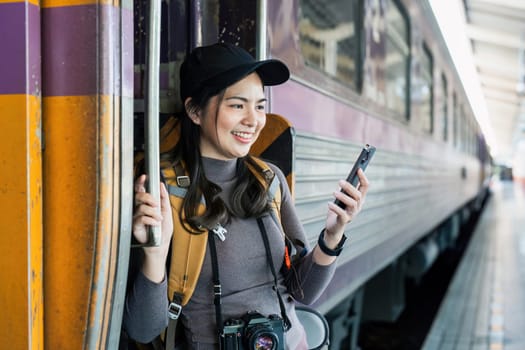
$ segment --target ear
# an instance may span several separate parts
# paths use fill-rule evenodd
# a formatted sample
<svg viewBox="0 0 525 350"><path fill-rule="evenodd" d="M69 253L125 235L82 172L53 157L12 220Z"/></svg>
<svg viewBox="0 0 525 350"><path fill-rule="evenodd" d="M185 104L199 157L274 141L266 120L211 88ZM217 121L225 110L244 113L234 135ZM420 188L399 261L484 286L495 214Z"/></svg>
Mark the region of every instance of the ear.
<svg viewBox="0 0 525 350"><path fill-rule="evenodd" d="M201 113L200 109L191 107L191 97L189 97L185 100L184 104L186 112L186 113L193 123L197 124L195 125L200 125L201 123L200 113Z"/></svg>

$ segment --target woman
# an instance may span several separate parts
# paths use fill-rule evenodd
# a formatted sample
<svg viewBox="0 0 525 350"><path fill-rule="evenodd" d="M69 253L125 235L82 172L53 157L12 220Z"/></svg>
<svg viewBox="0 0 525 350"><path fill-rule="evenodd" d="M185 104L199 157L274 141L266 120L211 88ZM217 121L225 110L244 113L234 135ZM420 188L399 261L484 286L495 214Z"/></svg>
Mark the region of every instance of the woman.
<svg viewBox="0 0 525 350"><path fill-rule="evenodd" d="M263 317L278 315L276 322L282 323L286 349L307 349L305 333L295 314L295 300L307 304L315 301L328 284L335 270L335 261L346 238L343 234L346 226L361 210L369 186L363 171L359 172L360 185L358 190L342 179L338 184L343 191L335 191L333 195L347 206L345 210L329 202L325 229L321 233L318 244L294 261L289 274L282 266L288 260L282 230L290 242L306 242L306 236L296 214L292 199L283 174L276 166L269 165L281 186L280 223L273 220L266 187L261 186L254 173L248 169L250 147L255 141L266 122L264 86L282 84L289 78L289 71L283 63L277 60L255 61L244 49L228 44L216 44L195 49L181 65L181 97L186 111L181 117L181 138L176 147L164 157L171 166L182 165L190 180L181 210L172 215L168 191L161 183L161 203L156 203L145 190L146 175L139 176L135 184L135 209L133 225L133 236L140 242L146 242L148 225L161 226L162 242L159 247L144 247L138 273L132 275L132 285L127 295L124 319L124 328L130 337L141 342L149 342L166 327L168 303L166 263L169 254L174 220L182 220L186 231L197 235L210 230L210 238L215 227L223 228L224 239L211 239L214 248L207 249L194 293L183 309L181 317L188 349L218 349L224 330L222 320L239 319L255 309ZM214 260L219 272L222 292L219 309L214 306ZM207 209L203 212L198 209L203 198Z"/></svg>

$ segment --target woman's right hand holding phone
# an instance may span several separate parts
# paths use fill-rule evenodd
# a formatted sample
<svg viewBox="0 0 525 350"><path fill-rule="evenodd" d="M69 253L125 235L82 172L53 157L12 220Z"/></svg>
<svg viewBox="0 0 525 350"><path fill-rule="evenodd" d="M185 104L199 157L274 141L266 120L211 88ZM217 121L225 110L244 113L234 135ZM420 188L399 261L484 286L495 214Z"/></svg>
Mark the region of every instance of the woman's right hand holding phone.
<svg viewBox="0 0 525 350"><path fill-rule="evenodd" d="M142 175L137 178L134 185L135 197L134 201L133 228L133 234L136 240L142 244L146 243L148 239L148 226L161 226L161 245L153 247L143 247L145 257L142 268L142 271L147 278L154 282L159 283L164 279L165 273L165 265L170 246L171 239L173 234L173 221L168 192L164 184L160 182L160 203L157 202L150 193L146 192L145 181L146 183L146 175Z"/></svg>

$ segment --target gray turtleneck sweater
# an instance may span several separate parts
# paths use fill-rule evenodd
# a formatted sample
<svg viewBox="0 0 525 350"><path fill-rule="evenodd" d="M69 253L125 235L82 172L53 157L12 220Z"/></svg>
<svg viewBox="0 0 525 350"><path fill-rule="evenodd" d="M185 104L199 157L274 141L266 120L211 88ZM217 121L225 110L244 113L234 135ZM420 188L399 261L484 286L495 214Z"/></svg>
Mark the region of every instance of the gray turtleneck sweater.
<svg viewBox="0 0 525 350"><path fill-rule="evenodd" d="M255 218L241 219L234 217L226 227L225 241L216 240L219 271L222 288L222 309L223 319L238 318L247 312L255 310L266 316L270 314L281 315L277 294L273 289L274 283L273 276L267 261L265 247ZM126 299L123 323L124 328L130 337L140 342L148 342L161 333L168 323L167 311L168 307L167 284L166 278L159 284L149 281L136 267L130 267L131 282ZM307 305L314 302L324 290L331 279L335 270L335 263L328 266L321 266L314 263L310 252L296 264L297 278L287 279L278 271L278 282L284 301L287 314L292 324L291 329L285 333L286 349L303 349L305 342L304 331L296 316L295 309L295 300ZM189 303L183 308L182 321L185 328L186 339L190 349L219 349L213 297L212 266L209 251L207 251L197 287ZM283 173L277 167L270 165L280 180L282 196L281 212L281 222L287 236L292 239L297 238L308 245L303 228L296 214L292 198ZM205 173L208 179L222 188L221 196L227 204L235 181L236 160L225 161L205 158L203 162ZM284 260L284 246L281 230L269 214L263 218L270 244L275 269L280 270ZM131 262L136 264L138 259Z"/></svg>

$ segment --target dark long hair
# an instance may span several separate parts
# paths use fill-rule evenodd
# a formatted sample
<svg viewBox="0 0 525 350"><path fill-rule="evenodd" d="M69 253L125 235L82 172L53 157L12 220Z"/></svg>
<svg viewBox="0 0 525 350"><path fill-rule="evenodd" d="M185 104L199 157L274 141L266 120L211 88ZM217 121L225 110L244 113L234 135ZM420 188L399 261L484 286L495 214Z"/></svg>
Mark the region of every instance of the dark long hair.
<svg viewBox="0 0 525 350"><path fill-rule="evenodd" d="M179 116L181 124L181 131L180 140L174 148L162 155L162 159L173 165L181 161L190 178L190 185L184 198L182 207L179 213L179 218L189 231L193 233L202 233L204 229L214 228L216 224L227 224L232 216L243 218L250 217L257 217L269 211L270 207L266 190L248 169L245 163L245 157L238 159L236 170L237 181L230 198L231 205L229 209L219 195L222 190L218 185L207 179L204 173L200 148L200 126L192 122L185 110ZM219 97L215 113L217 124L218 111L224 95L224 89L218 92L208 86L194 93L187 108L192 112L203 112L210 107L210 100L215 96ZM198 209L203 197L205 202L205 212L199 216Z"/></svg>

